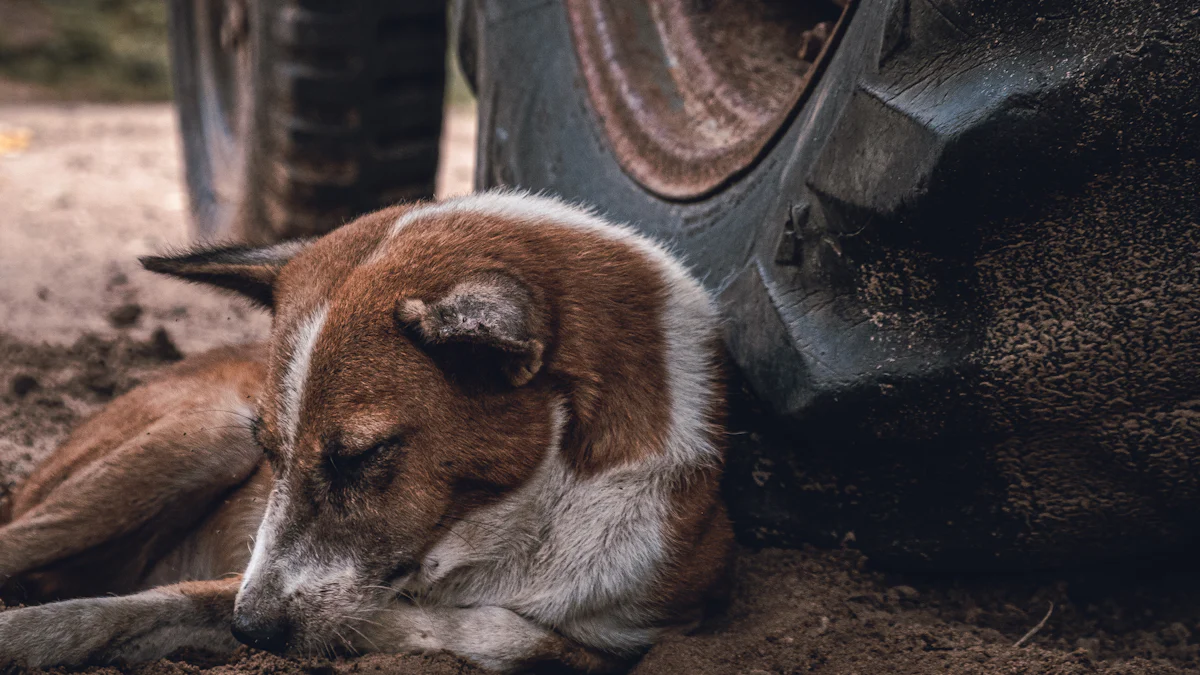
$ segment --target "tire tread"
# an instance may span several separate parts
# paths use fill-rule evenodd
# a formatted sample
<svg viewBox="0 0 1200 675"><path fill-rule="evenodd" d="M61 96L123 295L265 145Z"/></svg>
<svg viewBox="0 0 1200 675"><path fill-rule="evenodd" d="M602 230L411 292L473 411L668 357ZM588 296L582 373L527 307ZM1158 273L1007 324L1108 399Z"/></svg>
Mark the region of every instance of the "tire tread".
<svg viewBox="0 0 1200 675"><path fill-rule="evenodd" d="M446 41L444 1L424 0L331 3L309 0L280 1L275 32L280 55L274 65L275 109L267 152L272 175L266 186L272 205L263 211L274 237L285 238L319 234L341 224L346 218L382 207L401 194L407 198L432 198L441 130Z"/></svg>

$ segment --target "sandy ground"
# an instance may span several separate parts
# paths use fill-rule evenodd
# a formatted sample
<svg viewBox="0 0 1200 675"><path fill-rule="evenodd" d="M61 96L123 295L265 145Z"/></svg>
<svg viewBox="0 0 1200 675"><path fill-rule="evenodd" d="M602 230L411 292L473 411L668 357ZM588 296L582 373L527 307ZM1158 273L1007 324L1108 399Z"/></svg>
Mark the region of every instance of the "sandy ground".
<svg viewBox="0 0 1200 675"><path fill-rule="evenodd" d="M0 138L18 128L33 132L26 150L0 155L0 463L0 500L83 417L151 375L163 364L214 345L256 339L267 329L267 318L238 301L147 274L136 267L136 256L186 244L188 234L174 119L167 106L28 106L0 107ZM972 579L884 574L853 550L741 551L731 607L694 635L664 639L634 668L637 673L988 673L1200 673L1200 650L1192 635L1200 629L1200 591L1186 562L1173 561L1148 571L1094 570L1085 574ZM184 673L321 673L344 672L463 673L474 669L450 656L284 659L244 649L227 659L187 655L137 667L95 669L91 672ZM474 128L471 114L460 111L450 119L442 194L469 190ZM1054 605L1044 626L1018 648L1016 644Z"/></svg>

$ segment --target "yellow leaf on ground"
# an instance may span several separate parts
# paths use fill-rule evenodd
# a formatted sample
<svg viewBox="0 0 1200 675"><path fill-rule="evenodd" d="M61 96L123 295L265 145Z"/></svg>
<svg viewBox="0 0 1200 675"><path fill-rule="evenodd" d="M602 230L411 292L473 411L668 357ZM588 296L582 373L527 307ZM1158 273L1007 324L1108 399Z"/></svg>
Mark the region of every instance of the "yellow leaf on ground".
<svg viewBox="0 0 1200 675"><path fill-rule="evenodd" d="M33 135L32 131L27 128L16 128L14 129L0 129L0 156L3 156L22 152L28 148Z"/></svg>

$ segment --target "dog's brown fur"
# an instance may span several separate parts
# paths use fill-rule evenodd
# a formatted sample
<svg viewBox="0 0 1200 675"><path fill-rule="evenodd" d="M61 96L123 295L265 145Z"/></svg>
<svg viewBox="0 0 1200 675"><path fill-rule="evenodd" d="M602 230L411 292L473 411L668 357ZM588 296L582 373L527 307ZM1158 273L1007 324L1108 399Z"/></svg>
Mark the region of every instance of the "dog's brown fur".
<svg viewBox="0 0 1200 675"><path fill-rule="evenodd" d="M688 281L636 238L556 202L499 195L492 214L488 195L453 207L402 206L369 215L311 245L289 244L253 253L204 252L151 263L172 274L236 290L274 309L271 344L222 350L193 358L121 398L79 428L21 489L13 503L13 521L0 528L0 580L39 601L117 593L134 595L50 604L0 615L0 662L39 664L146 658L183 646L229 649L231 621L245 634L260 634L264 620L290 623L289 648L314 649L336 637L352 648L447 649L503 671L551 660L594 672L617 667L662 628L694 623L726 571L732 536L719 494L722 394L716 373L717 333L676 306L700 298ZM610 519L636 537L647 537L640 519L665 507L660 543L624 543L622 531L597 530L596 537L620 537L575 562L548 560L524 574L547 574L547 600L496 597L491 580L521 549L506 549L525 536L504 509L544 503L546 490L564 490L618 511L577 514L584 526ZM681 392L666 387L681 367L667 363L682 343L712 370L695 375L705 397L682 432L677 418ZM529 526L548 543L579 527L550 521ZM426 597L418 613L397 605L389 588ZM644 582L632 572L645 556L663 559ZM609 589L591 600L556 582ZM548 555L564 544L531 544L529 555ZM518 528L497 540L488 521ZM501 557L471 562L480 547ZM614 500L627 483L629 506ZM84 619L62 626L63 613Z"/></svg>

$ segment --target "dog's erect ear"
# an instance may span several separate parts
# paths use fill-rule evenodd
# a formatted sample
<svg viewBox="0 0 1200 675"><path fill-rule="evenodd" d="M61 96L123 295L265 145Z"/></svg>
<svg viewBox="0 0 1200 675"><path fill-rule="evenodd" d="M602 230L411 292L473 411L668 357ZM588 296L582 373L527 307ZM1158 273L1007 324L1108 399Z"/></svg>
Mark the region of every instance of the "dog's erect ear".
<svg viewBox="0 0 1200 675"><path fill-rule="evenodd" d="M269 309L274 309L273 285L282 267L293 257L311 244L311 240L297 240L261 247L234 246L213 248L200 248L175 256L147 256L139 259L144 268L151 271L181 278L188 281L206 284L236 292Z"/></svg>
<svg viewBox="0 0 1200 675"><path fill-rule="evenodd" d="M532 294L518 281L502 274L491 274L457 284L444 298L428 303L418 299L401 299L396 306L397 321L416 334L419 341L427 345L465 345L474 347L498 359L503 374L513 386L521 386L529 382L541 369L545 343L538 334L542 323L537 314Z"/></svg>

